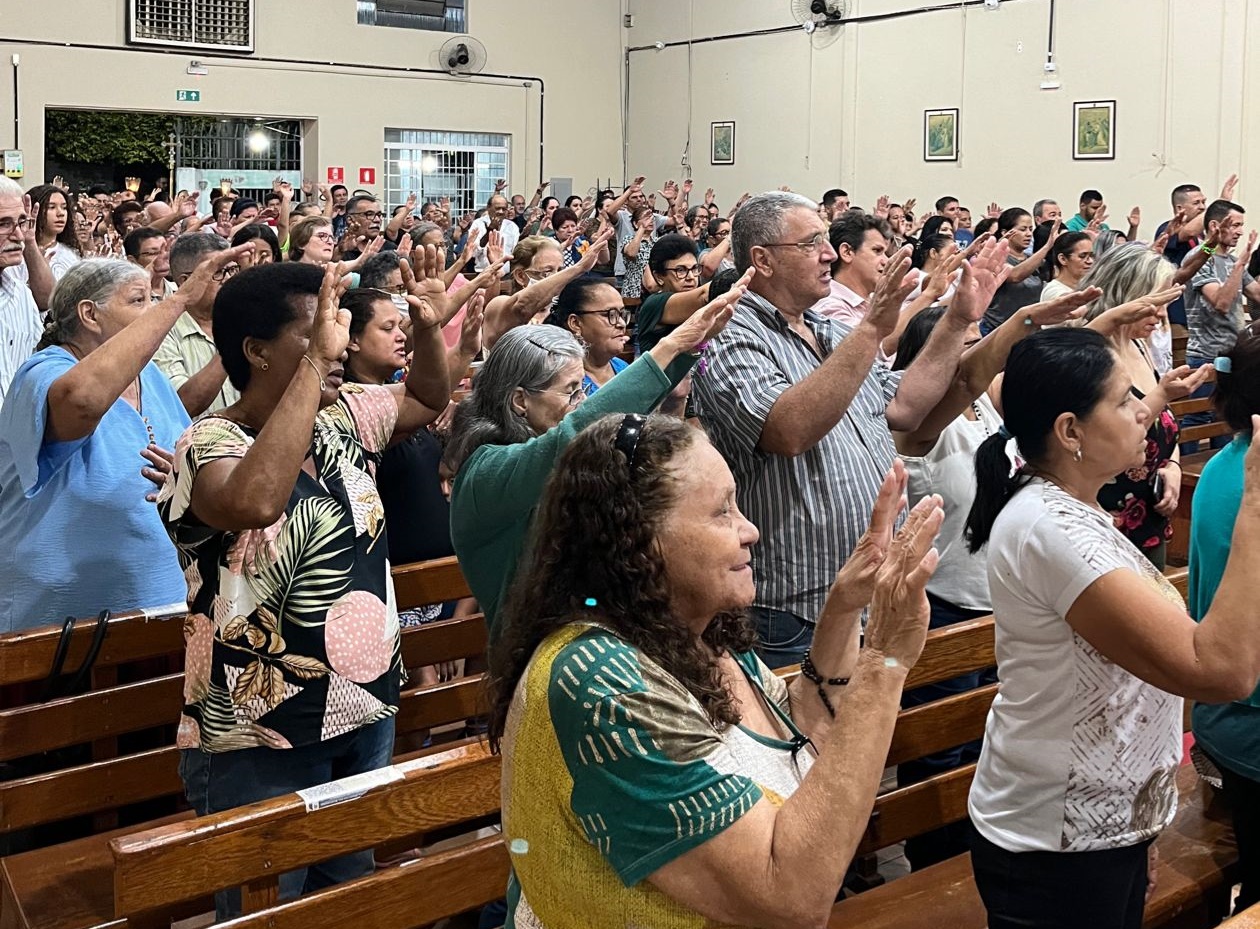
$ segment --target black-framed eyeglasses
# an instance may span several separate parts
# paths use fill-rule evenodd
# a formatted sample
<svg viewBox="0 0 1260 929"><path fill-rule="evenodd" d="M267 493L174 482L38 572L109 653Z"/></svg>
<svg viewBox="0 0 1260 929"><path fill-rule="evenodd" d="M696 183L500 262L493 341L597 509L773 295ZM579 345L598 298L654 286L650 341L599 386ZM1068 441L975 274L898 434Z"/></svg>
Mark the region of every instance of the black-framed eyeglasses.
<svg viewBox="0 0 1260 929"><path fill-rule="evenodd" d="M379 220L383 218L385 214L381 211L357 211L347 215L363 217L369 220Z"/></svg>
<svg viewBox="0 0 1260 929"><path fill-rule="evenodd" d="M335 243L336 239L334 235L330 233L314 233L311 238L330 244Z"/></svg>
<svg viewBox="0 0 1260 929"><path fill-rule="evenodd" d="M231 278L241 270L239 264L229 264L212 274L212 279L216 282L221 282Z"/></svg>
<svg viewBox="0 0 1260 929"><path fill-rule="evenodd" d="M10 235L15 231L24 231L30 226L32 221L28 218L24 217L16 220L12 219L6 219L0 220L0 237L6 237Z"/></svg>
<svg viewBox="0 0 1260 929"><path fill-rule="evenodd" d="M628 324L630 318L628 312L623 309L610 308L605 310L574 311L574 315L589 315L600 316L610 325L615 327L620 326L624 327Z"/></svg>
<svg viewBox="0 0 1260 929"><path fill-rule="evenodd" d="M699 275L700 270L698 265L683 266L669 267L664 269L667 273L671 275L676 279L680 280Z"/></svg>
<svg viewBox="0 0 1260 929"><path fill-rule="evenodd" d="M806 254L816 254L829 244L828 233L820 232L808 240L801 242L773 243L766 243L762 247L771 248L794 248Z"/></svg>

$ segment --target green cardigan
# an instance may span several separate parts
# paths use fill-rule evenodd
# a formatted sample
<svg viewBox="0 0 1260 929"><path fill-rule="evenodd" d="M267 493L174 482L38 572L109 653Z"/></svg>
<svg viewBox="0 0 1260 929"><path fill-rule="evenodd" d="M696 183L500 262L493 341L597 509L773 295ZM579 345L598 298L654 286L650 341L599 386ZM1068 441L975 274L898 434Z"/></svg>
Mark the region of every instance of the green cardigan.
<svg viewBox="0 0 1260 929"><path fill-rule="evenodd" d="M573 410L558 425L541 435L515 445L485 445L476 450L461 467L453 485L450 515L451 539L464 575L487 620L492 642L499 635L499 613L523 552L535 510L541 500L544 486L562 452L581 430L606 415L617 413L650 413L687 374L695 362L694 356L680 356L664 373L650 355L643 355Z"/></svg>

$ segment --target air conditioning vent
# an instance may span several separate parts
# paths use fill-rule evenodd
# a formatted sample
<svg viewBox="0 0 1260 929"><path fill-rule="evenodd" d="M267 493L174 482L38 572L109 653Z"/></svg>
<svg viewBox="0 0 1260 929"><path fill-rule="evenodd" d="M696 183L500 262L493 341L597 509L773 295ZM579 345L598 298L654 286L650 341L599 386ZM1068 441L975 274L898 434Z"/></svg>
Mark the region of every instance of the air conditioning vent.
<svg viewBox="0 0 1260 929"><path fill-rule="evenodd" d="M254 0L128 0L129 21L128 40L130 44L169 46L249 52L253 51Z"/></svg>

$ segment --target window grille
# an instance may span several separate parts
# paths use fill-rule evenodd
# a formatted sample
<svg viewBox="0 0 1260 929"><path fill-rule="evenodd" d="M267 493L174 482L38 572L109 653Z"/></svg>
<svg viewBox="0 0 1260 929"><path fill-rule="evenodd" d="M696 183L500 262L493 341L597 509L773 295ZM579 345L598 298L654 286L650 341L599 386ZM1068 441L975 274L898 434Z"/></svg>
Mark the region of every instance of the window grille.
<svg viewBox="0 0 1260 929"><path fill-rule="evenodd" d="M386 129L384 156L384 199L389 211L405 202L411 192L417 193L419 209L427 201L450 197L454 217L485 206L498 179L509 179L510 151L510 136L505 134L392 129Z"/></svg>
<svg viewBox="0 0 1260 929"><path fill-rule="evenodd" d="M129 0L129 43L253 52L253 0Z"/></svg>
<svg viewBox="0 0 1260 929"><path fill-rule="evenodd" d="M396 27L455 33L467 33L467 17L465 0L356 0L358 23L364 25Z"/></svg>

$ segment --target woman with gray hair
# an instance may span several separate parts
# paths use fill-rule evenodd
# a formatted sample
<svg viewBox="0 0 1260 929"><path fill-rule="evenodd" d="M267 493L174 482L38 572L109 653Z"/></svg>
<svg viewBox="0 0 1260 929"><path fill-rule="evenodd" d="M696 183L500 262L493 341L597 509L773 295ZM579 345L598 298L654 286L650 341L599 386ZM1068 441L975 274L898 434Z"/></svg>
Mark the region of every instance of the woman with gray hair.
<svg viewBox="0 0 1260 929"><path fill-rule="evenodd" d="M584 351L572 334L555 326L524 326L511 329L497 341L477 375L470 396L458 405L444 462L455 477L451 501L451 535L460 566L487 619L492 639L497 637L499 609L516 570L535 511L555 463L573 438L584 428L609 413L651 413L687 375L700 354L696 351L725 327L745 289L737 287L704 306L587 400L583 389Z"/></svg>
<svg viewBox="0 0 1260 929"><path fill-rule="evenodd" d="M212 255L174 296L151 306L148 273L134 265L114 259L86 259L68 270L53 292L46 329L34 355L17 371L0 414L0 633L40 626L70 616L83 617L105 609L115 611L183 605L187 591L173 547L151 502L170 469L170 451L190 420L176 392L151 360L161 341L187 307L198 303L224 265L239 258L243 248Z"/></svg>
<svg viewBox="0 0 1260 929"><path fill-rule="evenodd" d="M1103 293L1087 309L1088 324L1108 336L1124 370L1132 383L1131 392L1151 410L1144 465L1119 474L1099 491L1098 503L1111 514L1121 532L1161 571L1165 567L1167 539L1171 536L1170 518L1178 504L1181 476L1177 443L1179 428L1168 404L1190 394L1209 374L1206 366L1196 372L1186 365L1160 376L1147 339L1166 318L1166 306L1183 292L1180 285L1172 285L1175 267L1143 244L1133 243L1111 248L1079 282L1082 290L1097 286Z"/></svg>

